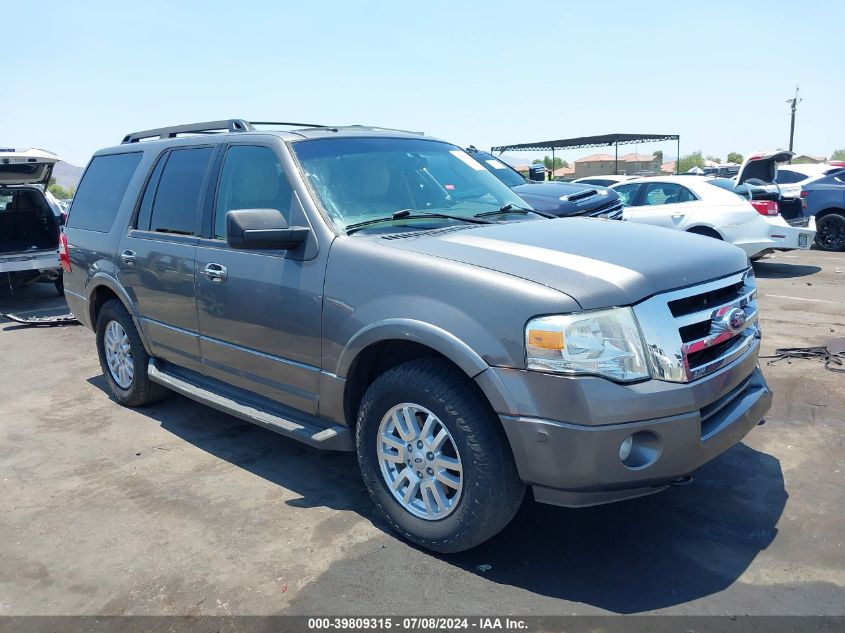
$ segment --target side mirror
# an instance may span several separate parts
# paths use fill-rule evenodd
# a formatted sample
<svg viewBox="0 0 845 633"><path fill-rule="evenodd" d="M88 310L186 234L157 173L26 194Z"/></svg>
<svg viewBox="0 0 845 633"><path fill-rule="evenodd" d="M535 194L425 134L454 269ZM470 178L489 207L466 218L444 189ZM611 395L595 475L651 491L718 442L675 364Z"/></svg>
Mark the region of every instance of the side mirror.
<svg viewBox="0 0 845 633"><path fill-rule="evenodd" d="M304 227L290 227L281 212L275 209L240 209L230 211L226 213L227 242L232 248L241 249L274 250L293 250L300 246L308 237L310 233L310 228Z"/></svg>

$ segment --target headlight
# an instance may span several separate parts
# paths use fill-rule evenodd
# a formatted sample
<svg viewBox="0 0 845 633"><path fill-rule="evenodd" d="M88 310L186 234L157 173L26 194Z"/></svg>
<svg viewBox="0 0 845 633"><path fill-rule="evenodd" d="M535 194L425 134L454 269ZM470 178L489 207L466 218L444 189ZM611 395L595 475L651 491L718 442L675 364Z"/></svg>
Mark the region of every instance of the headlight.
<svg viewBox="0 0 845 633"><path fill-rule="evenodd" d="M649 377L642 340L633 311L629 308L617 308L600 311L542 317L531 320L526 327L527 369L570 374L594 374L621 381L632 381Z"/></svg>

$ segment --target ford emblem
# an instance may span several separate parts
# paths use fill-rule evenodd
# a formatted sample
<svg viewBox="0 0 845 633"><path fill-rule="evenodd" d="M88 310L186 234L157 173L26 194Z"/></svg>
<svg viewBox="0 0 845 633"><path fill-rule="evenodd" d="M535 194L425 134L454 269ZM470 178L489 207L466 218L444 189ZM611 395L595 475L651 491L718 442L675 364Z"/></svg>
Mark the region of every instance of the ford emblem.
<svg viewBox="0 0 845 633"><path fill-rule="evenodd" d="M735 333L743 329L746 322L746 315L744 310L740 308L734 308L727 313L723 318L725 323L730 331Z"/></svg>

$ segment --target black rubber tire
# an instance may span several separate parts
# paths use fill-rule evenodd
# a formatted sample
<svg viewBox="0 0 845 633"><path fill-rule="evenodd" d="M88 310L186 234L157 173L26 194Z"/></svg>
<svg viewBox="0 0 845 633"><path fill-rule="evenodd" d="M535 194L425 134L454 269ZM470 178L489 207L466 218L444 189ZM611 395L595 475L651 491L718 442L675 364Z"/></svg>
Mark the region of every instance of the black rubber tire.
<svg viewBox="0 0 845 633"><path fill-rule="evenodd" d="M510 447L500 422L476 388L464 374L446 361L434 359L423 359L402 364L381 375L368 389L362 401L356 426L356 449L364 482L379 512L398 533L408 540L430 550L445 553L460 552L479 545L503 529L514 517L524 497L525 486L519 478ZM412 402L428 408L447 426L461 455L464 480L462 495L455 510L443 519L431 521L414 516L399 504L388 489L377 460L377 433L382 418L389 409L402 402Z"/></svg>
<svg viewBox="0 0 845 633"><path fill-rule="evenodd" d="M129 313L121 301L113 299L106 302L99 311L96 324L96 344L102 371L114 399L122 405L129 407L138 407L160 401L171 393L168 389L161 385L150 381L147 372L149 357L144 347L139 334ZM117 321L123 328L129 340L134 368L134 374L129 389L124 389L114 381L107 364L104 346L104 336L106 325L112 320Z"/></svg>
<svg viewBox="0 0 845 633"><path fill-rule="evenodd" d="M59 296L64 296L63 276L61 275L55 280L54 285Z"/></svg>
<svg viewBox="0 0 845 633"><path fill-rule="evenodd" d="M823 250L836 252L845 250L845 215L837 213L829 213L816 221L817 234L816 232L815 242L818 247Z"/></svg>
<svg viewBox="0 0 845 633"><path fill-rule="evenodd" d="M719 240L724 240L715 230L705 227L695 227L686 231L690 233L707 237Z"/></svg>

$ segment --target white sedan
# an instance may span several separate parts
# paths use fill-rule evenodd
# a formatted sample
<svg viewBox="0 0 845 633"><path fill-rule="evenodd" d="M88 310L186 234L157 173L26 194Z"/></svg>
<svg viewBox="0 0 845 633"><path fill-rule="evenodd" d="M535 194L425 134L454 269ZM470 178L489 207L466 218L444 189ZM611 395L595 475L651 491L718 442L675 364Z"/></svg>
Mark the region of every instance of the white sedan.
<svg viewBox="0 0 845 633"><path fill-rule="evenodd" d="M760 256L769 250L809 249L815 235L815 227L792 227L780 216L763 216L747 200L736 194L709 183L707 178L696 176L665 176L633 179L611 187L619 194L624 206L623 220L682 230L724 240L743 249L749 257Z"/></svg>

